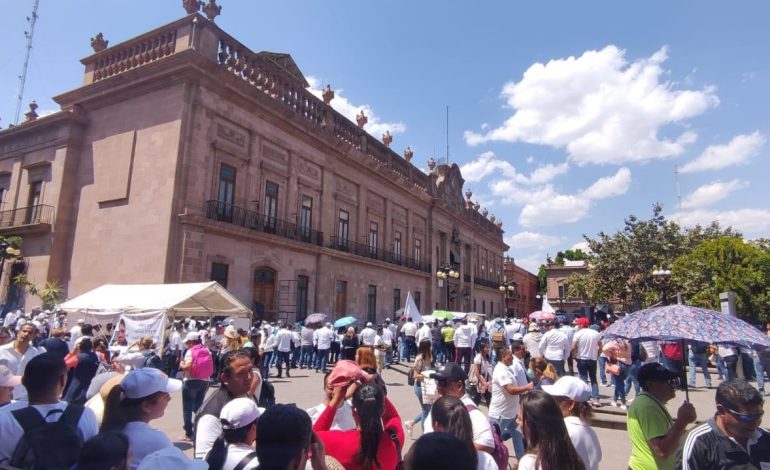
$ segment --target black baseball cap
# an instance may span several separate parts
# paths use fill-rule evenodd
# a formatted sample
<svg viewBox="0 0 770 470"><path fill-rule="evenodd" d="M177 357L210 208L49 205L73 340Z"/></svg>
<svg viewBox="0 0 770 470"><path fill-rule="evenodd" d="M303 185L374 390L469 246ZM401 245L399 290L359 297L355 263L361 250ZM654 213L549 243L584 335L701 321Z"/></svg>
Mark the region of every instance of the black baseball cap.
<svg viewBox="0 0 770 470"><path fill-rule="evenodd" d="M660 363L654 362L656 363L649 363L642 366L638 371L638 382L641 384L651 381L667 381L671 379L678 378L678 374L668 369Z"/></svg>
<svg viewBox="0 0 770 470"><path fill-rule="evenodd" d="M467 380L467 375L463 368L454 362L450 362L442 366L441 365L431 377L437 380L462 381Z"/></svg>

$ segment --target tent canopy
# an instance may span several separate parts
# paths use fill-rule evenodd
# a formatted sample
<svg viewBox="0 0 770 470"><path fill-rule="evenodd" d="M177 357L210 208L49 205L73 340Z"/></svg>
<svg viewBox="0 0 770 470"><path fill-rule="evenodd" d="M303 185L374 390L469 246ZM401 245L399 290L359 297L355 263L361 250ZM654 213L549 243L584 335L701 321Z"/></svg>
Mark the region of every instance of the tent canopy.
<svg viewBox="0 0 770 470"><path fill-rule="evenodd" d="M95 313L95 311L137 313L148 311L165 310L190 316L208 316L219 315L241 317L250 317L252 312L228 291L216 282L202 283L164 284L130 284L126 285L106 284L83 294L60 305L61 309L70 312L87 311Z"/></svg>

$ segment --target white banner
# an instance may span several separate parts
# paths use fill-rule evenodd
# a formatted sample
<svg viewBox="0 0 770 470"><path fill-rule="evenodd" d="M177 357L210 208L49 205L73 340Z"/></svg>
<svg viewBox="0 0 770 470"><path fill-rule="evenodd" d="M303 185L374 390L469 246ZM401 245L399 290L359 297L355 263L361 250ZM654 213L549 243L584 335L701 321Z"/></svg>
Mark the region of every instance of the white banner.
<svg viewBox="0 0 770 470"><path fill-rule="evenodd" d="M163 345L163 340L166 324L166 310L162 310L137 314L125 314L121 315L116 331L118 332L124 328L125 330L125 339L128 346L136 344L142 337L147 336L151 337L157 346L156 350L160 350Z"/></svg>

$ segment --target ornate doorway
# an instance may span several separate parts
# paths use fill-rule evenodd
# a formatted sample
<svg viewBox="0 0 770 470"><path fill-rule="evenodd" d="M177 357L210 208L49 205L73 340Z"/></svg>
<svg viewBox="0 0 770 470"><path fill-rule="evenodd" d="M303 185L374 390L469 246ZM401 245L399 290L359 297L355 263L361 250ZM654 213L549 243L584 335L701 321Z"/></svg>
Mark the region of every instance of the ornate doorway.
<svg viewBox="0 0 770 470"><path fill-rule="evenodd" d="M276 318L275 289L276 271L270 268L264 267L260 267L255 270L254 275L253 289L254 299L254 309L255 319L259 319L273 322Z"/></svg>

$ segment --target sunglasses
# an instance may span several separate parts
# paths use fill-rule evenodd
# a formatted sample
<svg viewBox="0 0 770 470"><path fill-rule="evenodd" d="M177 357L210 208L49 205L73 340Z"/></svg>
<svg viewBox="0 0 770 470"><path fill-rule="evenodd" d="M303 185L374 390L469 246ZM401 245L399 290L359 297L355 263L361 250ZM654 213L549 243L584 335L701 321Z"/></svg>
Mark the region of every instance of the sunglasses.
<svg viewBox="0 0 770 470"><path fill-rule="evenodd" d="M754 422L759 421L763 418L764 410L756 414L748 414L740 413L728 408L723 405L723 408L730 414L740 421L746 423L750 423Z"/></svg>

